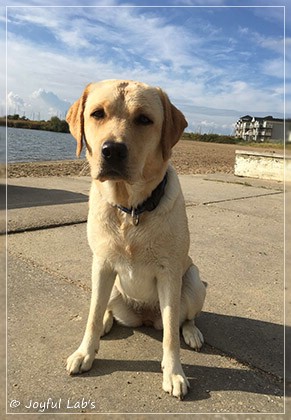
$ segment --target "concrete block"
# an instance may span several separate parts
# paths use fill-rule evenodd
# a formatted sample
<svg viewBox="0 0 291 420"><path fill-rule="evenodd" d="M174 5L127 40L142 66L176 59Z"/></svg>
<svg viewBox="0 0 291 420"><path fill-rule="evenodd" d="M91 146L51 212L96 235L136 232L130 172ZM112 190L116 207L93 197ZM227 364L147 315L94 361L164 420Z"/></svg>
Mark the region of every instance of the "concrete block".
<svg viewBox="0 0 291 420"><path fill-rule="evenodd" d="M284 181L284 171L285 173L285 181L291 181L291 156L284 156L283 154L260 152L246 151L240 150L236 150L235 165L234 171L235 175L240 176L274 180L280 181ZM284 164L285 166L285 172L284 169Z"/></svg>

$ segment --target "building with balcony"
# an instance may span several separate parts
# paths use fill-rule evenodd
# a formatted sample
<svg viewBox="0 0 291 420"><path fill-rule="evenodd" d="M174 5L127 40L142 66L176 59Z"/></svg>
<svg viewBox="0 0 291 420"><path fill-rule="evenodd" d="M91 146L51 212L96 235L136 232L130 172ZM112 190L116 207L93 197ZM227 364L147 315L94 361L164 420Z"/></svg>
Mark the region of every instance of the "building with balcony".
<svg viewBox="0 0 291 420"><path fill-rule="evenodd" d="M260 117L254 117L247 115L242 117L236 122L235 127L235 137L243 139L247 141L262 142L284 142L284 120L282 119L273 118L272 116ZM291 142L291 119L285 119L285 142Z"/></svg>

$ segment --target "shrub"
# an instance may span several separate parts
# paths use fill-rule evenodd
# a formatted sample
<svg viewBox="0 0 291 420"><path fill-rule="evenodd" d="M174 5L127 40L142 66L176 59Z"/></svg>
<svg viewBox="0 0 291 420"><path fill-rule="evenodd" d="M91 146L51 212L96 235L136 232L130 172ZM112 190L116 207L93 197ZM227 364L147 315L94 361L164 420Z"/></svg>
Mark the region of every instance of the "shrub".
<svg viewBox="0 0 291 420"><path fill-rule="evenodd" d="M220 143L231 144L237 144L241 142L241 139L233 136L214 134L215 133L208 134L194 133L190 132L192 133L184 133L181 139L188 140L206 142Z"/></svg>

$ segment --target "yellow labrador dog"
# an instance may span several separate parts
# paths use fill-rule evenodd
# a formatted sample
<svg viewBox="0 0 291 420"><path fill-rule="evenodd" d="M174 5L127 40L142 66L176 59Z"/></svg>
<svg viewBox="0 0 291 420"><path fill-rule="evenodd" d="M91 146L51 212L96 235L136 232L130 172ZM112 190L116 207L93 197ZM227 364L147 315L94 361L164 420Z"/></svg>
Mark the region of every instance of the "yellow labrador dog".
<svg viewBox="0 0 291 420"><path fill-rule="evenodd" d="M189 383L181 367L179 330L180 326L186 343L196 350L203 345L203 336L194 323L194 318L202 309L205 297L205 288L200 279L198 270L188 255L189 245L189 234L184 201L177 175L169 163L172 148L178 141L187 123L183 115L170 101L168 97L162 90L139 82L118 80L109 80L87 85L80 99L70 107L67 117L71 132L77 141L77 156L81 152L84 141L91 170L92 182L89 204L88 227L88 238L93 254L91 305L84 337L79 347L67 360L67 370L71 375L90 370L99 347L100 337L110 331L114 318L123 325L137 327L144 324L163 329L163 390L180 399L187 393Z"/></svg>

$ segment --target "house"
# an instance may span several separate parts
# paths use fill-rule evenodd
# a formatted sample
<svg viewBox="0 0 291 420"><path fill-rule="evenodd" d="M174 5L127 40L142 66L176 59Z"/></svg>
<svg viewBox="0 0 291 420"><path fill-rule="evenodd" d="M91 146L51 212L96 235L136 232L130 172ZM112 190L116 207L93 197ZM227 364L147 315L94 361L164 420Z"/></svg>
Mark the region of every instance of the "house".
<svg viewBox="0 0 291 420"><path fill-rule="evenodd" d="M273 118L272 116L260 117L253 117L249 115L245 115L238 120L235 125L235 137L243 139L247 141L264 142L283 142L284 138L284 119ZM285 142L291 142L291 119L285 119Z"/></svg>

